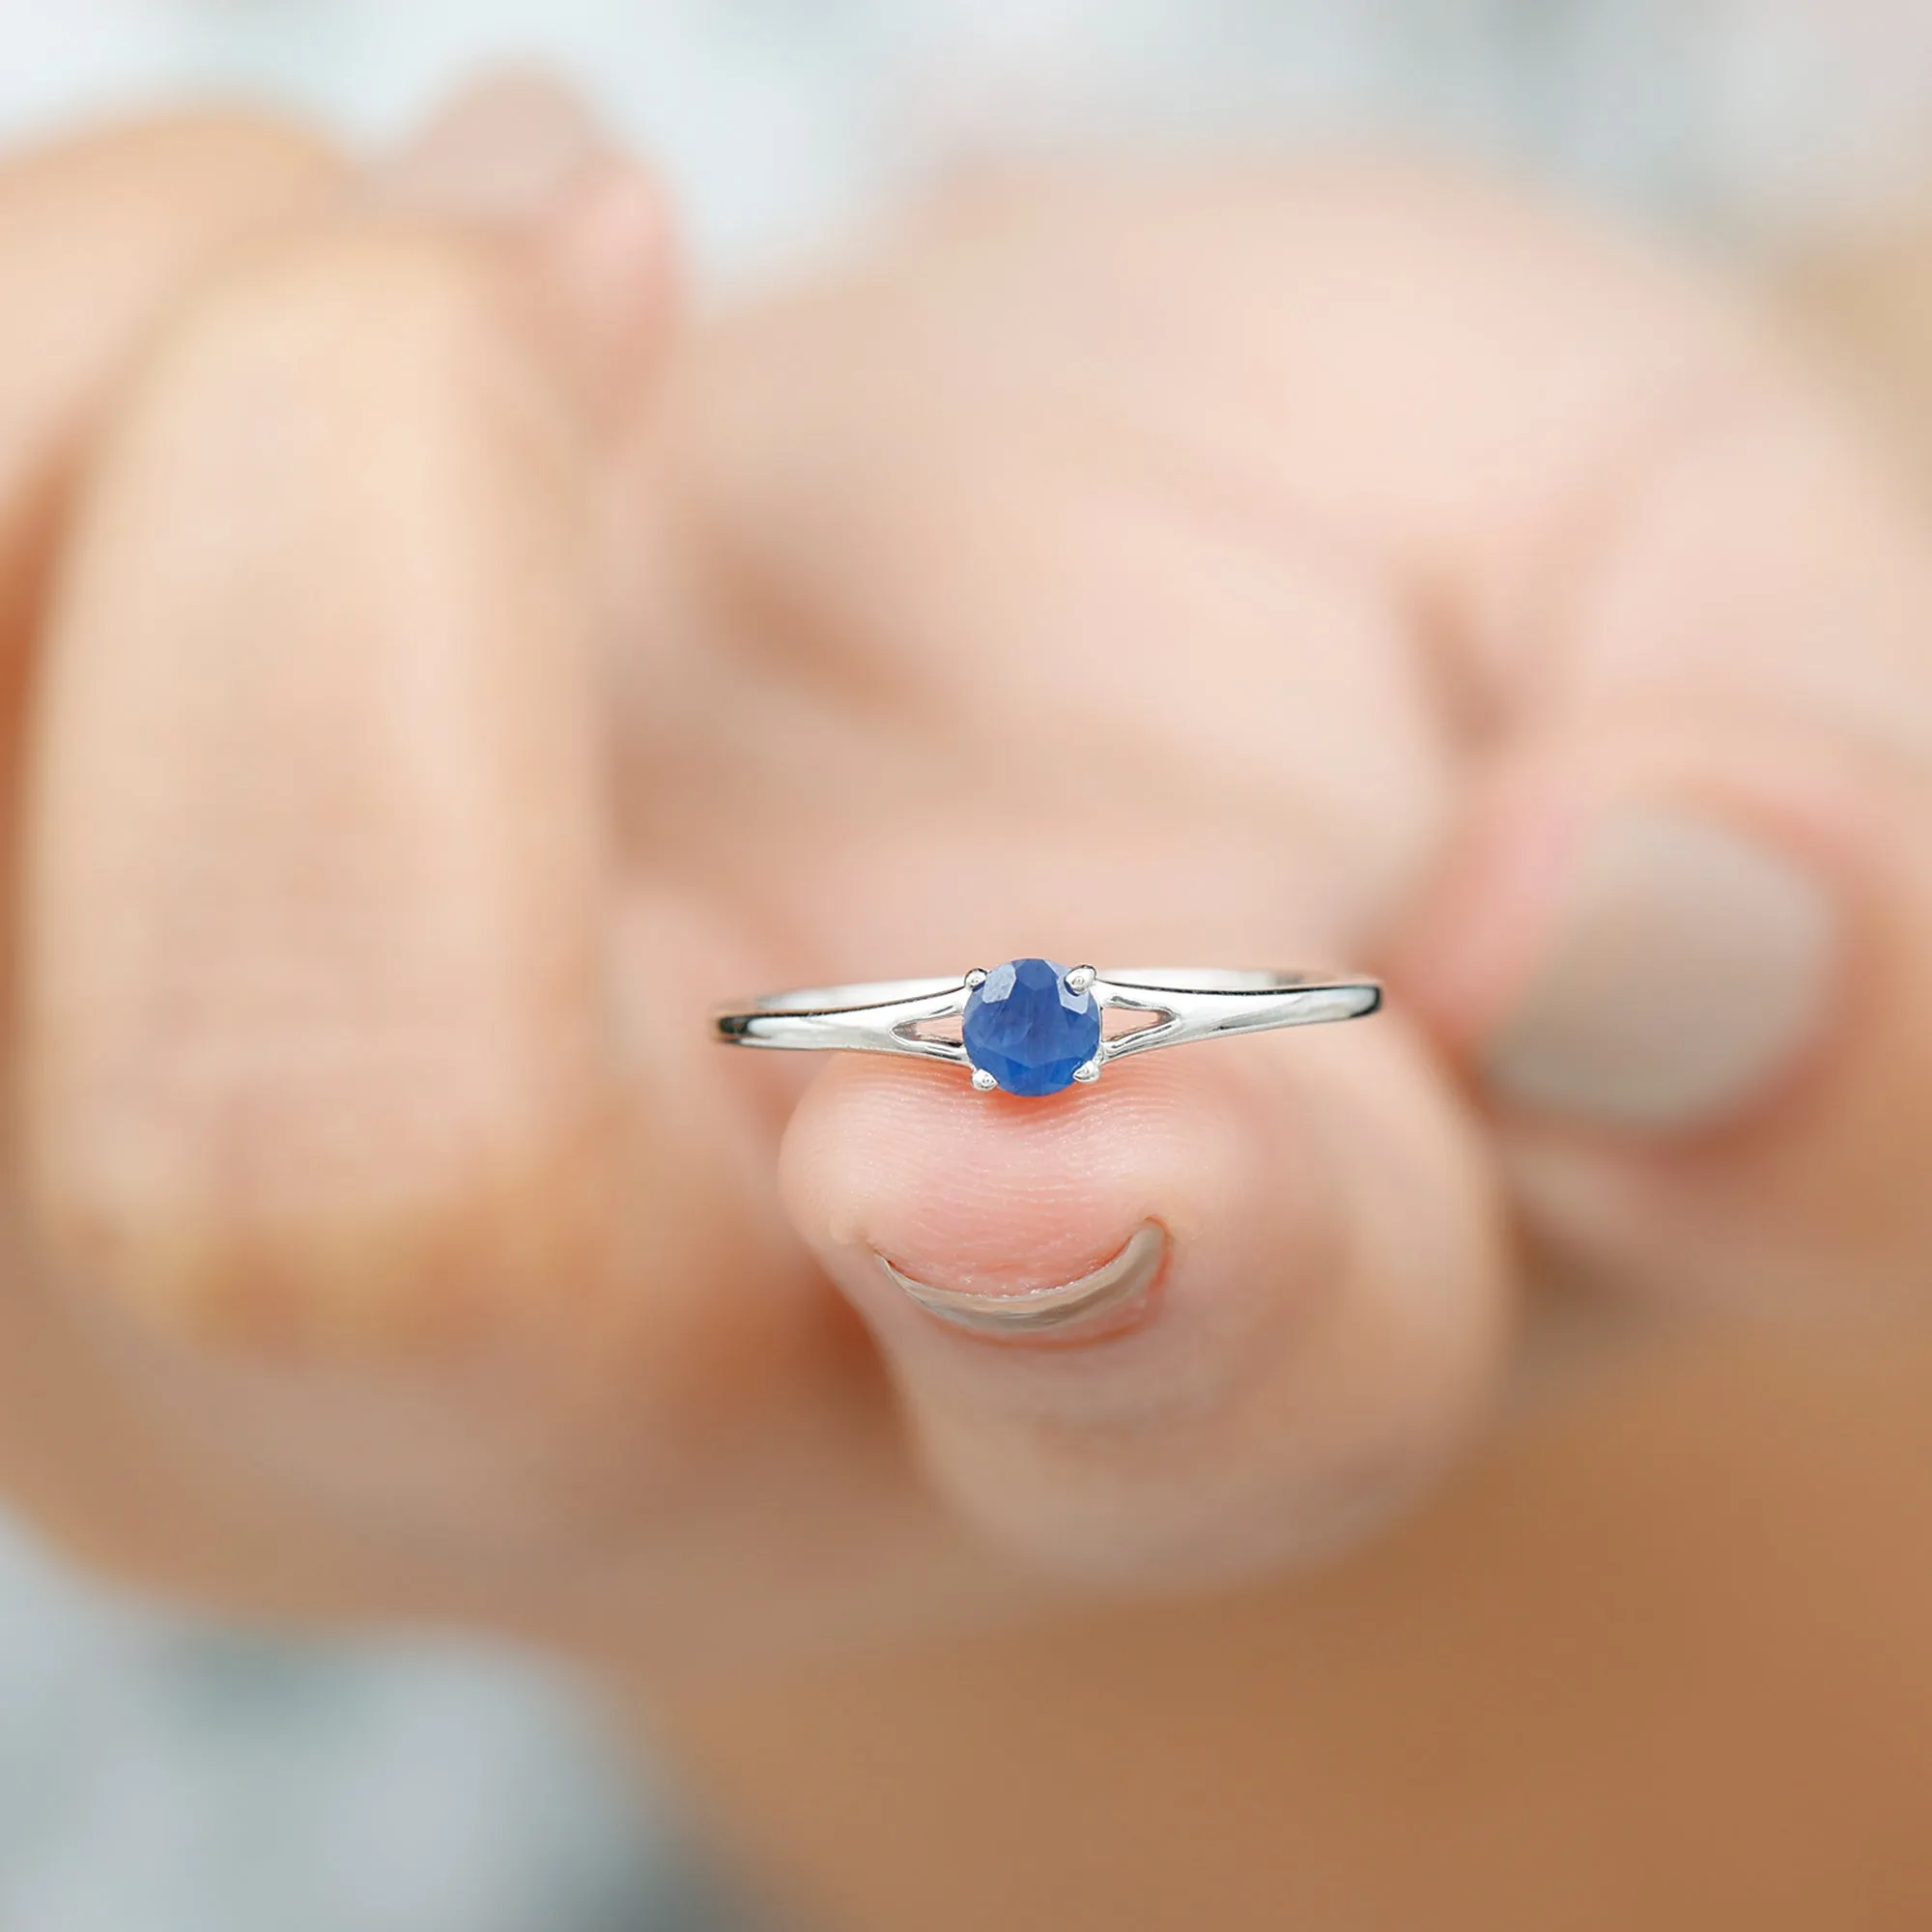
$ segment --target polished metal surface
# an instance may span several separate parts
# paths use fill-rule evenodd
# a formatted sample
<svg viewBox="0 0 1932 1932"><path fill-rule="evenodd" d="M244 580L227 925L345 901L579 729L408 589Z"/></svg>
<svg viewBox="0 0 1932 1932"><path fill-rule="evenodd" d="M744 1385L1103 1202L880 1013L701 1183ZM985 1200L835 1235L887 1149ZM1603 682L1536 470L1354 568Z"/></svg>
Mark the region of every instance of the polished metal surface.
<svg viewBox="0 0 1932 1932"><path fill-rule="evenodd" d="M1090 990L1101 1009L1135 1015L1142 1023L1103 1037L1099 1052L1077 1077L1091 1082L1104 1064L1129 1055L1230 1035L1358 1018L1376 1011L1381 1001L1379 984L1368 980L1324 980L1277 971L1145 968L1100 971L1082 965L1065 976L1076 990ZM714 1011L715 1037L728 1044L775 1049L866 1051L934 1060L972 1068L962 1040L925 1030L962 1019L968 998L984 974L977 970L954 978L912 979L794 989Z"/></svg>

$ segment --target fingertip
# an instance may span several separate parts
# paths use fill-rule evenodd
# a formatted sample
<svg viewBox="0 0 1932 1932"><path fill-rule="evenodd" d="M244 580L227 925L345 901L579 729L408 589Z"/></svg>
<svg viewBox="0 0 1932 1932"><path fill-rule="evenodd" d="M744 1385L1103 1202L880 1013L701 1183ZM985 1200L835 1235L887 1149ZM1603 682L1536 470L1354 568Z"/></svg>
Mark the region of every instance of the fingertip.
<svg viewBox="0 0 1932 1932"><path fill-rule="evenodd" d="M886 1256L904 1271L932 1284L986 1294L1021 1293L1085 1274L1121 1249L1142 1224L1157 1220L1178 1240L1191 1237L1213 1211L1216 1186L1264 1155L1277 1137L1273 1122L1256 1111L1248 1082L1224 1078L1227 1070L1148 1056L1110 1067L1100 1083L1041 1099L978 1093L953 1068L906 1065L851 1056L830 1065L801 1101L785 1137L781 1169L785 1197L801 1231L820 1251Z"/></svg>
<svg viewBox="0 0 1932 1932"><path fill-rule="evenodd" d="M1922 1294L1926 1200L1918 1162L1928 1050L1926 789L1918 764L1813 728L1810 720L1631 719L1523 748L1390 969L1400 993L1427 1009L1440 1040L1463 1060L1490 1110L1520 1219L1542 1254L1566 1272L1658 1305L1784 1315L1812 1306L1895 1305ZM1522 867L1511 853L1540 846L1554 862Z"/></svg>
<svg viewBox="0 0 1932 1932"><path fill-rule="evenodd" d="M536 68L506 68L473 78L439 106L416 131L369 170L370 186L387 204L425 214L505 225L541 220L610 147L607 136L586 101L561 79Z"/></svg>
<svg viewBox="0 0 1932 1932"><path fill-rule="evenodd" d="M611 156L585 172L552 214L538 239L539 270L573 326L605 394L622 396L650 368L676 313L681 290L676 228L662 183L653 173L627 158Z"/></svg>
<svg viewBox="0 0 1932 1932"><path fill-rule="evenodd" d="M900 1388L908 1425L935 1486L985 1533L1052 1570L1112 1579L1210 1581L1321 1549L1410 1493L1482 1405L1503 1350L1507 1270L1488 1176L1452 1103L1435 1088L1411 1036L1394 1028L1383 1039L1248 1041L1110 1065L1095 1088L1040 1102L974 1094L955 1071L854 1060L830 1069L800 1108L784 1148L784 1195L802 1233L870 1327ZM1023 1318L1119 1271L1134 1299L1061 1326Z"/></svg>
<svg viewBox="0 0 1932 1932"><path fill-rule="evenodd" d="M158 117L71 136L13 160L0 173L0 652L23 645L60 496L80 439L98 422L103 403L148 333L185 291L245 246L310 216L339 190L345 165L321 138L298 125L264 114L208 111Z"/></svg>
<svg viewBox="0 0 1932 1932"><path fill-rule="evenodd" d="M608 131L577 90L539 69L512 69L485 76L462 90L394 155L369 171L368 182L379 205L412 217L452 222L508 242L566 336L574 364L584 379L591 417L599 426L661 345L677 287L675 235L662 183Z"/></svg>

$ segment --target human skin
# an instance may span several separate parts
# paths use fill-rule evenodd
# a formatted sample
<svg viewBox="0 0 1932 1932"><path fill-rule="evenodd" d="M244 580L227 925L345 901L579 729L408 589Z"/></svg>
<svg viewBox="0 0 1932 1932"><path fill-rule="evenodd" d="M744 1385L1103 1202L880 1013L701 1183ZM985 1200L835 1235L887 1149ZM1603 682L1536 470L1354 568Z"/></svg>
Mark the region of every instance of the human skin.
<svg viewBox="0 0 1932 1932"><path fill-rule="evenodd" d="M652 184L548 100L474 103L373 182L284 128L209 120L116 131L18 162L0 181L0 600L18 694L8 1292L0 1310L0 1473L15 1505L109 1573L261 1614L457 1621L537 1638L641 1686L748 1832L853 1924L1169 1923L1205 1880L1182 1859L1168 1917L1147 1918L1161 1845L1214 1842L1218 1924L1401 1922L1401 1906L1276 1866L1266 1795L1302 1786L1242 1705L1292 1692L1322 1601L1278 1585L1399 1520L1501 1416L1563 1309L1669 1317L1909 1317L1932 1250L1918 1157L1931 1108L1931 583L1917 502L1758 305L1532 200L1414 166L1024 182L957 193L894 242L744 312L680 323L670 230ZM980 963L1034 950L1065 958L1334 962L1385 973L1391 1006L1374 1023L1147 1057L1054 1102L1008 1102L923 1068L721 1055L703 1009L731 990ZM1503 1527L1459 1498L1335 1579L1336 1684L1366 1687L1378 1623L1474 1574L1535 1595L1548 1524L1600 1409L1550 1398L1482 1467L1527 1469ZM1145 1320L1045 1349L991 1346L932 1324L875 1265L1005 1293L1080 1274L1152 1218L1170 1250ZM1617 857L1588 934L1714 997L1709 1017L1602 987L1620 1051L1605 1069L1577 1041L1566 894ZM1170 1749L1153 1687L1222 1670L1202 1761L1247 1767L1215 1829L1121 1774ZM1767 943L1714 987L1673 948L1720 895ZM886 1795L938 1791L921 1873L869 1839ZM1060 1776L1039 1793L1000 1756L1003 1686ZM1008 1787L1019 1854L987 1866L970 1800ZM1594 1714L1550 1698L1549 1790ZM1497 1879L1452 1819L1438 1838L1479 1903ZM1099 1821L1082 1833L1040 1816L1070 1786ZM1323 1736L1380 1736L1338 1691ZM1021 1906L964 1879L1025 1870ZM838 1736L879 1741L814 1783ZM1663 849L1666 921L1643 898Z"/></svg>

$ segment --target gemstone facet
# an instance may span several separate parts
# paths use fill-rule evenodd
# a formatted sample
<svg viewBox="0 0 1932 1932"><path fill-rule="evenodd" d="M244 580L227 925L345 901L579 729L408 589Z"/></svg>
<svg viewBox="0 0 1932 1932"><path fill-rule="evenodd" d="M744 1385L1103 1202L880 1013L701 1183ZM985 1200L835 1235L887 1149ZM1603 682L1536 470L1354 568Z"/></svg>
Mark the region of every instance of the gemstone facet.
<svg viewBox="0 0 1932 1932"><path fill-rule="evenodd" d="M1041 958L1020 958L992 969L968 998L963 1020L963 1042L973 1066L991 1073L1001 1090L1019 1095L1036 1096L1061 1092L1072 1083L1076 1070L1097 1055L1101 1037L1100 1009L1091 991L1073 992L1066 984L1065 968Z"/></svg>

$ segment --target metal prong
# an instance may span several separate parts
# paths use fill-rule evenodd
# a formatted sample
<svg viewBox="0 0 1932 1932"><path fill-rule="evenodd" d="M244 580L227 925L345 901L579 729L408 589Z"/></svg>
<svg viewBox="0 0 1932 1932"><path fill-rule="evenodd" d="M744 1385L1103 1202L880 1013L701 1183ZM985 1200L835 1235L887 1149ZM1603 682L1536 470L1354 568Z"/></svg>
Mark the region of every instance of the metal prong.
<svg viewBox="0 0 1932 1932"><path fill-rule="evenodd" d="M986 970L976 967L967 972L964 978L964 983L970 989L977 989L983 983L988 976Z"/></svg>
<svg viewBox="0 0 1932 1932"><path fill-rule="evenodd" d="M1101 1069L1101 1060L1097 1055L1074 1070L1073 1079L1080 1082L1091 1083L1098 1079Z"/></svg>
<svg viewBox="0 0 1932 1932"><path fill-rule="evenodd" d="M1082 964L1068 970L1065 978L1067 989L1077 994L1084 994L1092 987L1098 976L1095 967Z"/></svg>
<svg viewBox="0 0 1932 1932"><path fill-rule="evenodd" d="M983 1068L976 1068L972 1074L972 1086L981 1093L994 1091L998 1083L996 1077L990 1070Z"/></svg>

